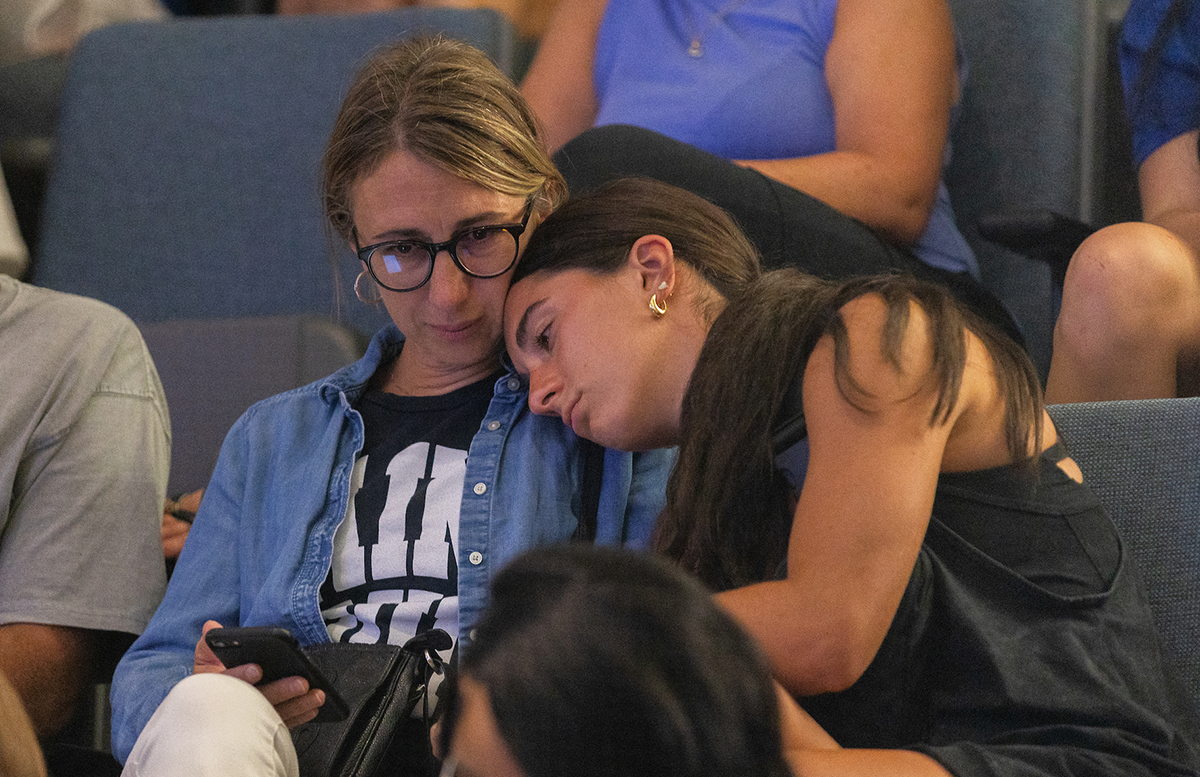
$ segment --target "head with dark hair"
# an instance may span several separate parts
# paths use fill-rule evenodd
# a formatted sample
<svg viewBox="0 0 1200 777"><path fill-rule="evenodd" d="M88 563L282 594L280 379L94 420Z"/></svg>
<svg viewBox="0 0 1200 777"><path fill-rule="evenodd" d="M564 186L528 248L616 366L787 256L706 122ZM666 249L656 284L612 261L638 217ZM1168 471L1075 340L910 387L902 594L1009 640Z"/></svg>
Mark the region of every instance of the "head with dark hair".
<svg viewBox="0 0 1200 777"><path fill-rule="evenodd" d="M460 662L460 688L444 730L444 751L466 766L481 743L466 741L480 722L467 717L489 711L505 747L525 777L785 777L789 772L783 759L777 698L766 666L753 643L695 580L663 560L625 550L565 544L536 550L516 559L494 580L491 602Z"/></svg>
<svg viewBox="0 0 1200 777"><path fill-rule="evenodd" d="M599 274L615 273L624 263L637 240L646 235L661 235L670 241L675 258L683 261L722 298L729 298L761 273L757 251L727 212L693 193L652 179L632 177L614 180L583 196L577 197L560 207L546 225L550 232L528 246L513 275L513 284L535 273L580 269Z"/></svg>
<svg viewBox="0 0 1200 777"><path fill-rule="evenodd" d="M875 294L888 306L882 353L897 366L915 305L923 311L933 352L931 371L938 397L930 425L944 422L955 408L966 362L968 331L988 349L1005 406L1006 441L1013 460L1026 460L1031 440L1041 445L1041 384L1022 349L959 304L945 288L904 276L878 276L832 284L790 269L759 275L753 254L730 220L702 199L659 183L624 182L573 201L544 222L522 258L505 308L505 333L513 363L530 376L530 407L534 412L559 415L579 434L613 447L635 450L653 443L680 445L679 458L668 485L667 504L656 530L655 549L676 560L719 591L772 577L786 552L792 516L791 487L776 470L774 436L786 398L795 394L813 348L824 335L834 338L837 385L850 404L865 395L849 371L849 338L840 309L856 297ZM665 294L671 311L662 314L652 306L662 301ZM726 271L740 264L753 266L740 273ZM660 228L670 240L655 237Z"/></svg>
<svg viewBox="0 0 1200 777"><path fill-rule="evenodd" d="M505 318L509 352L518 369L531 375L531 409L559 415L579 433L611 447L636 450L675 444L678 410L694 358L709 327L730 298L761 274L757 252L727 212L690 192L650 179L626 178L570 200L538 227L516 268ZM546 351L552 345L577 355L589 354L588 364L576 364L575 387L567 390L548 377ZM588 342L551 342L556 334L586 337Z"/></svg>

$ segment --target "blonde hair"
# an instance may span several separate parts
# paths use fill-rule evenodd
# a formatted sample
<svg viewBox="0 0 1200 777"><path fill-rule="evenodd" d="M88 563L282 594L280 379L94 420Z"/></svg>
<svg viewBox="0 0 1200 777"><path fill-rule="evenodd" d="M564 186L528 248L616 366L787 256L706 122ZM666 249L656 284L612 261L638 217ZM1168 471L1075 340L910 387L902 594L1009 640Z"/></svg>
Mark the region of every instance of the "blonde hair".
<svg viewBox="0 0 1200 777"><path fill-rule="evenodd" d="M353 235L352 188L379 166L387 155L402 148L448 173L500 193L527 198L542 216L556 208L566 198L566 185L546 151L535 116L515 85L481 52L467 44L439 36L409 39L376 54L357 75L338 114L325 154L323 168L323 197L326 216L335 233L350 242Z"/></svg>
<svg viewBox="0 0 1200 777"><path fill-rule="evenodd" d="M46 777L47 772L43 756L31 721L20 698L5 676L0 672L0 774L4 777Z"/></svg>

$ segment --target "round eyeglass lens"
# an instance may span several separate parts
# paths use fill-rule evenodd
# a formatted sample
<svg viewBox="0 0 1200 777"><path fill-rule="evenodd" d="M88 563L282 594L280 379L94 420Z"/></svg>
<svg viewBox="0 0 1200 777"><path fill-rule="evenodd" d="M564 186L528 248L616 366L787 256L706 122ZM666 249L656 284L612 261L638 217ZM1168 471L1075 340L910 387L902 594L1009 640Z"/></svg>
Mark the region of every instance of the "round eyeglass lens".
<svg viewBox="0 0 1200 777"><path fill-rule="evenodd" d="M456 256L463 267L473 274L481 276L492 276L500 274L507 270L515 261L518 248L518 238L503 228L484 228L469 231L459 236L455 248Z"/></svg>
<svg viewBox="0 0 1200 777"><path fill-rule="evenodd" d="M430 258L428 252L422 246L404 242L399 242L381 246L373 251L370 256L371 269L376 278L386 286L399 289L415 287L423 283L428 273Z"/></svg>

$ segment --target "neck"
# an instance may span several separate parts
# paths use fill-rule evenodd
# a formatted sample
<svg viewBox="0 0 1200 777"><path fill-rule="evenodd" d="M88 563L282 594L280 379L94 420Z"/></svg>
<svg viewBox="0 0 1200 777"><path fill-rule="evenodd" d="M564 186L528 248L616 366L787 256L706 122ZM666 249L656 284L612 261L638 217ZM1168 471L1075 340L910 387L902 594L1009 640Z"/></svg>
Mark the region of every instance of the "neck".
<svg viewBox="0 0 1200 777"><path fill-rule="evenodd" d="M445 368L432 367L417 359L409 349L405 347L396 359L384 368L385 372L380 387L383 391L401 396L441 396L484 379L498 370L499 366L495 359L489 359L474 365Z"/></svg>

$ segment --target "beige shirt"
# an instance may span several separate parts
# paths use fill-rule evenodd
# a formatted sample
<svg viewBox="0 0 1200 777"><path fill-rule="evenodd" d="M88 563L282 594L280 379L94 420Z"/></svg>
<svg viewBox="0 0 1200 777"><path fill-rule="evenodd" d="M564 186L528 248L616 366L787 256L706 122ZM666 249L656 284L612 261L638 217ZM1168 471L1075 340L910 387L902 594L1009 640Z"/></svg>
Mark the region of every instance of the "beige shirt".
<svg viewBox="0 0 1200 777"><path fill-rule="evenodd" d="M159 0L3 0L0 4L0 63L16 61L42 55L67 52L87 33L96 28L118 22L166 18L169 14Z"/></svg>
<svg viewBox="0 0 1200 777"><path fill-rule="evenodd" d="M160 528L170 449L169 419L159 378L136 326L122 312L98 301L31 286L0 275L0 493L0 623L27 622L139 634L146 625L165 591L165 566L160 543Z"/></svg>

